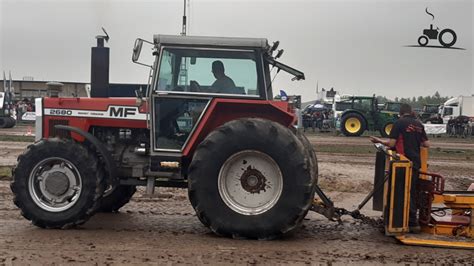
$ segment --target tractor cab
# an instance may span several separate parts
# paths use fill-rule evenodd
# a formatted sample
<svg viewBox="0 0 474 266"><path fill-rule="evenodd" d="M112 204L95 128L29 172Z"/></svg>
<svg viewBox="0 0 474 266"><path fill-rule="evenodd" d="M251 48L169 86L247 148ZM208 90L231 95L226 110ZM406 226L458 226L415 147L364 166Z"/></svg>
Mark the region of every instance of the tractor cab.
<svg viewBox="0 0 474 266"><path fill-rule="evenodd" d="M272 53L277 49L278 43L270 46L265 38L237 38L155 35L153 45L155 60L152 69L147 95L150 105L151 153L169 152L181 153L189 141L190 137L201 120L213 99L217 99L247 102L269 100L273 99L273 95L270 77L270 67L276 67L278 71L283 70L293 75L295 79L303 79L305 75L301 72L275 61L281 54L274 57ZM138 38L134 50L133 61L138 63L141 48L144 41Z"/></svg>

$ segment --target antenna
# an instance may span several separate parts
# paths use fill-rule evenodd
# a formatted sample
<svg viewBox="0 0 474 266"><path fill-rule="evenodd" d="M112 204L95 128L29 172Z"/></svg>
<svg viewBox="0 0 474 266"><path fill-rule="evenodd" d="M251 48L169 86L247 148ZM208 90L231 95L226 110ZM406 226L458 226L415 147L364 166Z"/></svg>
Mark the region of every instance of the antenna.
<svg viewBox="0 0 474 266"><path fill-rule="evenodd" d="M186 30L187 23L186 8L186 1L188 0L183 0L183 9L182 26L182 30L181 34L182 36L186 36L186 32L187 28Z"/></svg>

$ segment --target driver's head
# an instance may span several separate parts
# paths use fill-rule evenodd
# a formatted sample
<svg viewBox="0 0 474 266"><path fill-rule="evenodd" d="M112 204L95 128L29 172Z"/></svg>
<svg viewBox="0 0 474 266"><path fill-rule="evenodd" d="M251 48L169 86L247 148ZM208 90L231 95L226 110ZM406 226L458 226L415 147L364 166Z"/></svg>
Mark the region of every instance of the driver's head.
<svg viewBox="0 0 474 266"><path fill-rule="evenodd" d="M214 75L216 79L223 76L225 72L224 65L221 60L217 60L212 63L212 72Z"/></svg>
<svg viewBox="0 0 474 266"><path fill-rule="evenodd" d="M400 105L400 110L399 112L400 116L407 115L411 115L412 113L412 107L408 104L404 103Z"/></svg>

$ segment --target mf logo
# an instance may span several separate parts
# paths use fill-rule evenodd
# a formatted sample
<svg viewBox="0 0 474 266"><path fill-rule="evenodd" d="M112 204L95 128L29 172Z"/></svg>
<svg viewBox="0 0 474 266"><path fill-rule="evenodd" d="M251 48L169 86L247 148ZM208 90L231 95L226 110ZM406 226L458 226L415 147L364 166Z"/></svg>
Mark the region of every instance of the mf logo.
<svg viewBox="0 0 474 266"><path fill-rule="evenodd" d="M116 117L125 117L137 115L136 114L137 111L136 108L130 107L110 107L109 116Z"/></svg>

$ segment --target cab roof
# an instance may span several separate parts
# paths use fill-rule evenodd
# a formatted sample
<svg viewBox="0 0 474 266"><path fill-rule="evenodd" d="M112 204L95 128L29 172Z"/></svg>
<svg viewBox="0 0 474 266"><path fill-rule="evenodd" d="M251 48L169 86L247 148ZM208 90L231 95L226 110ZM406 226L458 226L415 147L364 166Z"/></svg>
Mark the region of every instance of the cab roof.
<svg viewBox="0 0 474 266"><path fill-rule="evenodd" d="M163 35L159 34L154 36L154 44L157 45L189 46L204 47L220 47L239 48L262 49L269 49L268 40L265 38L252 38L230 37L223 37L201 36L191 36L169 35Z"/></svg>

